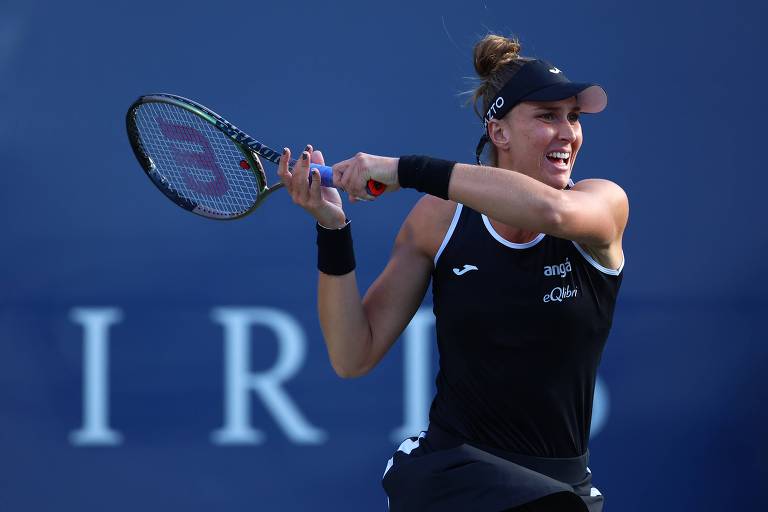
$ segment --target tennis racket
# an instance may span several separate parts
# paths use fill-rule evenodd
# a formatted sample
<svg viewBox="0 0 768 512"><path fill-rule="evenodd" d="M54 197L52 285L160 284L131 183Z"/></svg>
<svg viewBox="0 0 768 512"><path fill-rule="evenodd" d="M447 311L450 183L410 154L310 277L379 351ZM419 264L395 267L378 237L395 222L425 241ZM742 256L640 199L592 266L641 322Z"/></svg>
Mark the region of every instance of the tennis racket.
<svg viewBox="0 0 768 512"><path fill-rule="evenodd" d="M186 210L211 219L228 220L241 218L255 210L270 194L283 186L281 181L269 186L260 158L279 164L280 154L242 131L209 109L189 99L169 94L153 94L138 98L130 107L126 116L126 126L129 140L135 155L150 180L171 200ZM332 167L310 163L311 168L318 169L322 187L333 187ZM374 197L384 192L386 185L370 180L366 189ZM292 170L297 160L291 159L287 165Z"/></svg>

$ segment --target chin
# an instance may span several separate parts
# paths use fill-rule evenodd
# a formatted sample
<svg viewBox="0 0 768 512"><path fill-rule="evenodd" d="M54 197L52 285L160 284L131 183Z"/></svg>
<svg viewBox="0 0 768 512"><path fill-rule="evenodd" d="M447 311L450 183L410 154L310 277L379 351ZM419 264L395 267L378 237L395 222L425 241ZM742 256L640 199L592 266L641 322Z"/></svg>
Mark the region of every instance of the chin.
<svg viewBox="0 0 768 512"><path fill-rule="evenodd" d="M568 184L570 177L570 173L571 172L553 175L549 175L545 183L546 183L554 188L561 190L565 189Z"/></svg>

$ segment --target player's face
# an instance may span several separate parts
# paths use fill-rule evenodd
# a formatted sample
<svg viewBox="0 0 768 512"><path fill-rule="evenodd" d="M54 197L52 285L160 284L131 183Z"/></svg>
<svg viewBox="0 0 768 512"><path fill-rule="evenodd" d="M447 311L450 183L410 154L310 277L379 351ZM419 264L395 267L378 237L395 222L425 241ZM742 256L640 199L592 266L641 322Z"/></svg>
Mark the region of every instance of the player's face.
<svg viewBox="0 0 768 512"><path fill-rule="evenodd" d="M507 121L510 134L508 146L507 162L511 169L522 172L542 182L562 190L568 183L578 151L582 143L582 134L579 118L579 112L576 97L553 102L523 102L513 108L503 121Z"/></svg>

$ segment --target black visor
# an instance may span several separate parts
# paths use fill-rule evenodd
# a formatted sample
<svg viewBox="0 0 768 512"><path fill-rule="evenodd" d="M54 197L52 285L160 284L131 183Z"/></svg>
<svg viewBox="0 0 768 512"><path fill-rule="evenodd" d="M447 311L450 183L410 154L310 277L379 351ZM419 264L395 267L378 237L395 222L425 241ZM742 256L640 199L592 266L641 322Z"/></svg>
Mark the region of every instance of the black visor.
<svg viewBox="0 0 768 512"><path fill-rule="evenodd" d="M570 82L558 68L543 60L533 60L524 64L518 71L502 88L496 97L490 104L483 121L486 130L476 150L476 156L479 164L483 147L488 140L487 125L491 119L501 119L516 105L525 101L557 101L572 97L576 97L580 111L587 113L597 113L603 110L607 104L607 95L600 85L593 83L582 83Z"/></svg>
<svg viewBox="0 0 768 512"><path fill-rule="evenodd" d="M543 60L534 60L524 64L518 71L502 88L487 110L484 121L485 126L492 119L501 119L516 105L524 101L556 101L576 96L581 111L589 113L596 113L602 111L607 103L607 96L604 90L599 85L592 83L582 83L570 82L558 68Z"/></svg>

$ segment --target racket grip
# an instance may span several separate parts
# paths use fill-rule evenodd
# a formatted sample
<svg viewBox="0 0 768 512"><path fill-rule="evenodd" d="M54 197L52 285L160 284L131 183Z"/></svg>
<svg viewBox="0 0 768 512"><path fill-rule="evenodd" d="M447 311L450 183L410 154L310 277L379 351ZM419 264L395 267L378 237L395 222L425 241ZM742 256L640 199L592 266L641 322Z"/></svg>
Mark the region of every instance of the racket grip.
<svg viewBox="0 0 768 512"><path fill-rule="evenodd" d="M321 180L321 186L326 187L334 187L333 182L333 174L332 167L313 163L310 165L310 169L315 169L319 172ZM386 189L386 185L369 179L366 189L370 195L376 197L382 194Z"/></svg>

